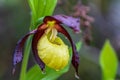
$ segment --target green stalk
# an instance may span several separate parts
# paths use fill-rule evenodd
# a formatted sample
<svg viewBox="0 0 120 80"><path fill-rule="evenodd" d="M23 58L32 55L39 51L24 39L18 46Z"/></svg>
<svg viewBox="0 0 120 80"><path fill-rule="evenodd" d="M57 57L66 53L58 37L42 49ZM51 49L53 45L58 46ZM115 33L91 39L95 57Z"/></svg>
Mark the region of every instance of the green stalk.
<svg viewBox="0 0 120 80"><path fill-rule="evenodd" d="M20 80L26 80L26 78L27 66L29 58L30 51L31 47L31 37L29 37L26 43L25 50L24 49L24 54L22 62L21 71L20 76Z"/></svg>

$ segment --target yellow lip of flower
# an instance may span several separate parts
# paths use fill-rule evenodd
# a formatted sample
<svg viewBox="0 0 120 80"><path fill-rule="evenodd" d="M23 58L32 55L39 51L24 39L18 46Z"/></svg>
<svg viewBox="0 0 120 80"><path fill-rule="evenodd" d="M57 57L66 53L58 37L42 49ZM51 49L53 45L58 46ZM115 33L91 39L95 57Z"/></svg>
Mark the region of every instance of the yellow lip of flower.
<svg viewBox="0 0 120 80"><path fill-rule="evenodd" d="M37 45L38 55L43 62L48 66L58 71L59 70L63 68L68 64L69 58L69 53L68 48L64 43L58 36L57 38L57 30L53 27L55 27L55 21L47 21L47 25L45 26L49 27L45 30L45 34L40 38Z"/></svg>
<svg viewBox="0 0 120 80"><path fill-rule="evenodd" d="M69 53L68 48L64 43L59 37L55 38L54 42L50 42L46 34L45 35L44 34L38 42L37 48L38 50L38 54L42 61L48 66L58 71L59 70L63 68L68 64L69 58Z"/></svg>

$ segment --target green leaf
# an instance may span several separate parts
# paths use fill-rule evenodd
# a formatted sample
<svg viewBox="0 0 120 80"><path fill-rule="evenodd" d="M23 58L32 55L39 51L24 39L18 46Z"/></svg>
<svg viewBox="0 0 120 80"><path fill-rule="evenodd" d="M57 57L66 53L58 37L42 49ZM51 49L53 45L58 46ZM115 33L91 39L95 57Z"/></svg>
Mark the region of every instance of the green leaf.
<svg viewBox="0 0 120 80"><path fill-rule="evenodd" d="M53 12L57 3L57 0L27 0L29 1L29 5L32 11L31 14L32 14L31 25L31 29L35 29L36 25L35 27L35 23L39 20L38 19L45 16L49 16L52 15Z"/></svg>
<svg viewBox="0 0 120 80"><path fill-rule="evenodd" d="M113 48L108 40L106 40L100 55L100 64L102 71L103 76L103 80L115 80L117 70L118 66L118 60L115 52Z"/></svg>
<svg viewBox="0 0 120 80"><path fill-rule="evenodd" d="M33 66L27 73L27 80L55 80L56 79L64 73L68 71L70 64L68 65L63 69L59 71L56 71L46 66L45 71L45 73L41 72L40 67L37 65Z"/></svg>

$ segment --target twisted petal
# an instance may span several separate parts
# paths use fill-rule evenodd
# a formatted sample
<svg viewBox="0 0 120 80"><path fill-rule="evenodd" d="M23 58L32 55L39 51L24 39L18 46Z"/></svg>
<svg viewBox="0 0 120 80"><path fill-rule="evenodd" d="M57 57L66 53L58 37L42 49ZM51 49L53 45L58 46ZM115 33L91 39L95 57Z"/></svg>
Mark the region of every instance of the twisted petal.
<svg viewBox="0 0 120 80"><path fill-rule="evenodd" d="M64 24L73 29L76 33L80 32L80 19L71 17L70 16L62 15L57 15L53 16L53 17L63 24Z"/></svg>
<svg viewBox="0 0 120 80"><path fill-rule="evenodd" d="M15 72L15 68L16 64L20 62L22 59L23 48L25 43L27 39L30 35L35 33L37 31L35 30L32 31L27 34L22 38L19 40L16 46L14 53L13 60L13 64L14 68L13 69L13 74Z"/></svg>
<svg viewBox="0 0 120 80"><path fill-rule="evenodd" d="M45 66L45 65L41 59L39 58L37 48L38 41L42 36L45 32L46 28L46 24L43 24L39 26L36 33L34 34L32 42L32 50L36 61L39 65L42 71L44 70Z"/></svg>
<svg viewBox="0 0 120 80"><path fill-rule="evenodd" d="M60 25L56 25L55 28L60 32L66 36L69 40L72 46L73 55L72 56L72 63L76 71L77 76L78 75L78 71L79 61L79 56L77 50L76 52L76 47L71 38L68 32Z"/></svg>

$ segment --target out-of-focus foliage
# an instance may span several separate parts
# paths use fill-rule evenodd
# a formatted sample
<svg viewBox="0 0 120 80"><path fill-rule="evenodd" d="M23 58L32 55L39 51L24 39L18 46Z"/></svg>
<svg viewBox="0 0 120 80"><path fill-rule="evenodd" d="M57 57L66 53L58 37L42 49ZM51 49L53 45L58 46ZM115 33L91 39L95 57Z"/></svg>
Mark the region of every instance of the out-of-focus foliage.
<svg viewBox="0 0 120 80"><path fill-rule="evenodd" d="M103 77L103 79L101 80L115 80L117 70L118 66L118 61L117 56L114 50L109 41L110 40L106 40L100 55L100 63L102 71Z"/></svg>
<svg viewBox="0 0 120 80"><path fill-rule="evenodd" d="M4 5L9 6L14 6L20 3L22 1L18 0L0 0L0 8L2 6L6 6Z"/></svg>

